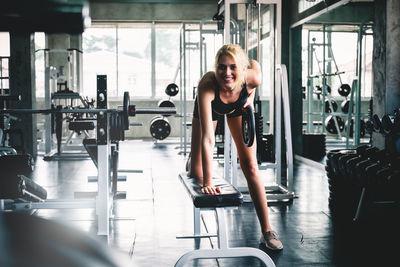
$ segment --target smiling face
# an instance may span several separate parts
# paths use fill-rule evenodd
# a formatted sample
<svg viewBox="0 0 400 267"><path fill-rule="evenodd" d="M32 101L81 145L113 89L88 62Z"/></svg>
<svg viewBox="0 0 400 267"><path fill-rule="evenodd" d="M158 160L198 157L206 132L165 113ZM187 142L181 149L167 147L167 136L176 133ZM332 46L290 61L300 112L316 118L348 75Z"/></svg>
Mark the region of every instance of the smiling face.
<svg viewBox="0 0 400 267"><path fill-rule="evenodd" d="M233 57L229 55L222 55L219 59L216 68L216 77L217 81L221 87L223 89L233 91L238 85L241 86L243 73L242 74L243 70L240 70L240 68Z"/></svg>
<svg viewBox="0 0 400 267"><path fill-rule="evenodd" d="M219 49L216 55L215 66L215 73L217 81L223 90L227 90L231 91L236 88L240 88L245 81L245 71L248 65L248 60L247 56L243 50L239 45L235 44L226 44Z"/></svg>

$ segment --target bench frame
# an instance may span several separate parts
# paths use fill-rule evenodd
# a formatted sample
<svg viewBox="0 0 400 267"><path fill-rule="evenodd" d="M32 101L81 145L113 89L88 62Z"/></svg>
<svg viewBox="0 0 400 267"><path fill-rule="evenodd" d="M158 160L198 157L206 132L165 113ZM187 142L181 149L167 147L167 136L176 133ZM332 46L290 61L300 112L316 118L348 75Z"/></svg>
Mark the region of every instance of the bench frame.
<svg viewBox="0 0 400 267"><path fill-rule="evenodd" d="M194 225L194 235L190 236L176 237L179 238L196 238L194 239L202 238L217 237L218 243L218 247L214 249L198 249L197 245L195 250L186 253L176 262L175 267L181 267L190 261L196 259L207 259L230 258L253 257L257 258L268 267L275 267L275 265L271 258L263 251L257 248L249 247L229 247L227 227L226 212L227 209L235 209L239 207L235 206L230 206L210 208L211 207L203 208L198 208L193 205ZM201 210L215 210L217 226L217 235L213 234L201 235ZM181 174L182 176L187 174Z"/></svg>

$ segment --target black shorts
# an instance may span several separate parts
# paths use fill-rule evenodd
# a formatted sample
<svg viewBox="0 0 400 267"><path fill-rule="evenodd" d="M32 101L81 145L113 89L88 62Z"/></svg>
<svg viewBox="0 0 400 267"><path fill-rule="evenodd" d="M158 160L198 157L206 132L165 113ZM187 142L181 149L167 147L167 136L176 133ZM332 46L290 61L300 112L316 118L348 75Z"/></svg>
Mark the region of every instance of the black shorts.
<svg viewBox="0 0 400 267"><path fill-rule="evenodd" d="M242 110L243 109L239 108L228 114L227 115L228 118L231 118L235 117L242 116ZM194 104L193 117L199 119L198 104L197 98L196 96ZM212 119L213 121L217 121L223 114L220 114L212 110Z"/></svg>

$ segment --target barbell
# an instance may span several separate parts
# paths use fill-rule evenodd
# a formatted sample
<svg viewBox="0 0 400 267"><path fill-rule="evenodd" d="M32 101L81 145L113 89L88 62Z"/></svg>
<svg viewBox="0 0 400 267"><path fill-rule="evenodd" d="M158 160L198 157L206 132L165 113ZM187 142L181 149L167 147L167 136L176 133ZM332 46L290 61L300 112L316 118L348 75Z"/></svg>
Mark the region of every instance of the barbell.
<svg viewBox="0 0 400 267"><path fill-rule="evenodd" d="M138 114L154 114L167 115L176 114L176 108L138 108L134 105L130 105L130 99L129 92L124 92L122 109L99 109L95 108L91 109L85 108L59 109L52 108L50 109L6 109L0 110L0 114L45 114L43 115L62 113L68 113L81 114L79 113L88 114L98 114L101 116L108 113L121 113L124 123L124 130L127 130L129 127L129 118L137 115ZM105 96L100 93L100 98L105 98Z"/></svg>

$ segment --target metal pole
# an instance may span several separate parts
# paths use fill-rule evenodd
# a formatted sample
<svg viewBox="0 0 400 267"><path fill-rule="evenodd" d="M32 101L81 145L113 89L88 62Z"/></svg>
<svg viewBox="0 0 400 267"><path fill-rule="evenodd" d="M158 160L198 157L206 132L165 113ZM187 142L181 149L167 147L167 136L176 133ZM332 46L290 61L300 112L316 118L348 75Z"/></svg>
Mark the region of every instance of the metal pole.
<svg viewBox="0 0 400 267"><path fill-rule="evenodd" d="M183 110L184 116L184 155L186 155L187 151L187 144L186 146L187 140L187 128L186 130L187 124L187 118L186 95L187 79L187 75L186 70L187 72L186 63L186 34L185 27L186 29L186 24L183 24L183 71L183 79L184 83L183 90L184 106Z"/></svg>

